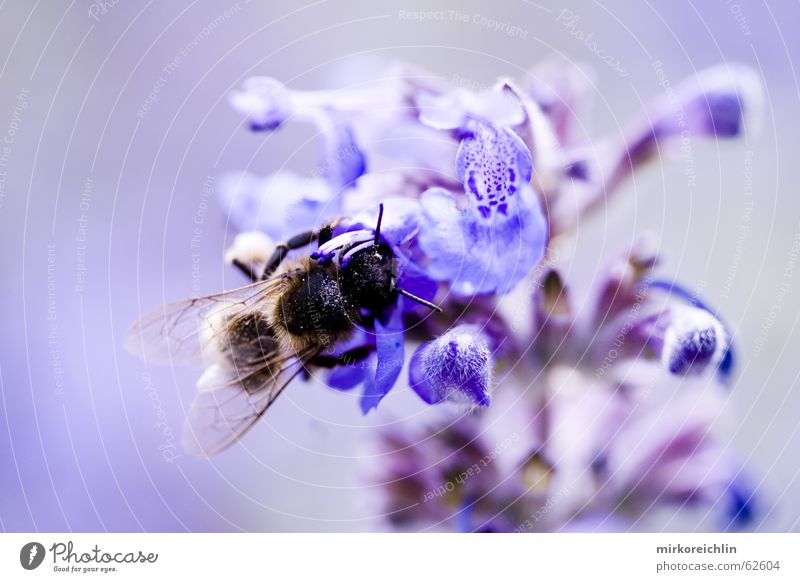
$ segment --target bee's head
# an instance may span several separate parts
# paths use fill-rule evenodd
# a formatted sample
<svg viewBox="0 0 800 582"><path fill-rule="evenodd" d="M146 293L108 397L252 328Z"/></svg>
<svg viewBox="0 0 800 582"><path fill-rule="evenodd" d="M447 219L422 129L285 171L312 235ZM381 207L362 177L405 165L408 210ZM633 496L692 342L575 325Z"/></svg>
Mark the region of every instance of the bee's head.
<svg viewBox="0 0 800 582"><path fill-rule="evenodd" d="M399 293L430 308L441 311L437 306L396 286L396 264L394 250L381 236L381 225L384 207L381 203L375 229L362 229L346 232L323 244L311 257L324 264L338 256L339 268L339 288L344 298L354 306L377 313L391 306Z"/></svg>
<svg viewBox="0 0 800 582"><path fill-rule="evenodd" d="M381 240L380 229L383 213L383 206L381 203L377 224L372 239L353 246L344 253L341 263L340 288L344 296L358 306L374 312L379 312L389 307L396 298L394 253L390 245Z"/></svg>

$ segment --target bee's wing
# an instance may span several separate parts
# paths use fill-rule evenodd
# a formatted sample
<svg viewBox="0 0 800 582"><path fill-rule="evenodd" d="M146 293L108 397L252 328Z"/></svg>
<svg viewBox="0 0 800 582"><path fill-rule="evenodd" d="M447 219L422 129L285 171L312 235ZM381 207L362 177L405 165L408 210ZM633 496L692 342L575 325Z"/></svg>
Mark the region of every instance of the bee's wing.
<svg viewBox="0 0 800 582"><path fill-rule="evenodd" d="M304 368L306 364L318 350L313 348L302 354L296 355L285 352L279 353L268 359L259 367L248 366L247 370L228 368L215 364L208 368L198 384L200 391L189 409L183 431L183 448L189 454L210 457L224 450L243 436L263 414L283 390Z"/></svg>
<svg viewBox="0 0 800 582"><path fill-rule="evenodd" d="M285 274L229 291L203 297L194 298L162 306L139 319L127 331L125 338L125 346L128 351L148 361L160 362L171 361L192 361L202 365L202 351L204 338L201 333L208 323L209 317L216 309L223 309L232 317L242 314L255 307L266 298L279 290L286 279Z"/></svg>

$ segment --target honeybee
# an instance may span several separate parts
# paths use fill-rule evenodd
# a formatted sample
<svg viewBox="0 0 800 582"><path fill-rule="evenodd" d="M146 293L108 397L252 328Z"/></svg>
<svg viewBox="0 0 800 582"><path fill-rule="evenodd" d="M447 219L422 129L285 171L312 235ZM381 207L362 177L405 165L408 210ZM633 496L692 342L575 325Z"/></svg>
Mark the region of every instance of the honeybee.
<svg viewBox="0 0 800 582"><path fill-rule="evenodd" d="M336 356L323 353L338 342L349 338L360 324L392 305L400 293L437 311L437 306L396 286L396 258L391 246L382 240L380 230L384 210L381 204L375 229L348 232L332 238L338 220L319 229L299 234L277 245L263 271L257 274L246 264L233 261L253 282L249 285L233 290L163 306L135 322L126 334L125 348L147 361L182 361L205 364L205 371L198 381L198 393L188 412L183 435L183 446L188 453L210 457L226 449L241 438L265 412L291 381L299 375L308 376L314 367L329 368L362 360L370 355L373 346L357 347ZM318 251L287 260L288 254L318 242Z"/></svg>

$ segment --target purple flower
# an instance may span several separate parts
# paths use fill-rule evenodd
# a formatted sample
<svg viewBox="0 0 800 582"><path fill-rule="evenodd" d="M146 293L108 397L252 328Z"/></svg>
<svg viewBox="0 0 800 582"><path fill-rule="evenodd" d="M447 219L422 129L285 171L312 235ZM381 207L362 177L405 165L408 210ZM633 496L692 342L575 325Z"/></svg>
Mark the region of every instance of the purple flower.
<svg viewBox="0 0 800 582"><path fill-rule="evenodd" d="M590 104L590 91L595 83L594 75L589 71L584 70L569 63L565 63L554 60L547 60L535 67L530 74L526 76L519 91L523 95L529 95L531 100L547 119L559 145L569 145L572 140L572 132L580 123L580 115L586 113Z"/></svg>
<svg viewBox="0 0 800 582"><path fill-rule="evenodd" d="M246 115L253 130L260 131L274 130L285 122L292 113L292 105L289 91L283 84L274 79L266 77L255 77L244 80L241 91L234 92L229 96L229 100L234 109Z"/></svg>
<svg viewBox="0 0 800 582"><path fill-rule="evenodd" d="M411 359L409 375L410 386L427 404L435 404L446 400L470 405L489 406L490 401L492 366L492 356L487 339L478 327L473 325L459 325L437 339L420 346Z"/></svg>
<svg viewBox="0 0 800 582"><path fill-rule="evenodd" d="M743 130L746 117L754 118L761 107L762 96L760 82L754 72L745 66L731 64L713 67L700 72L696 77L688 79L675 88L674 94L669 93L652 107L651 125L655 139L684 134L729 138L738 136ZM650 133L645 130L642 135Z"/></svg>
<svg viewBox="0 0 800 582"><path fill-rule="evenodd" d="M311 122L316 126L322 139L318 166L314 174L326 180L337 194L343 189L351 186L365 171L365 157L356 142L345 117L346 112L337 107L337 101L326 95L290 91L278 81L264 76L245 80L241 91L233 93L230 98L232 106L246 116L252 130L257 131L273 131L289 119Z"/></svg>
<svg viewBox="0 0 800 582"><path fill-rule="evenodd" d="M394 423L378 430L382 458L375 475L390 528L471 531L637 530L655 527L653 508L672 508L674 516L709 511L726 530L750 525L760 507L717 428L733 363L732 339L720 316L682 287L652 278L658 263L657 244L646 238L610 263L591 290L577 292L564 275L568 266L542 263L552 236L565 237L578 222L603 205L630 174L671 142L697 137L719 139L741 136L760 101L758 82L750 70L733 65L710 69L673 87L663 81L664 95L621 132L591 143L578 143L572 135L590 85L584 73L561 65L537 70L520 84L505 79L483 92L454 88L408 66L395 68L373 80L360 79L350 88L327 91L294 91L269 78L250 79L230 100L256 131L274 131L292 119L314 123L320 134L321 156L309 180L284 172L263 179L247 174L227 178L221 196L234 226L282 238L336 216L348 216L311 258L345 267L375 245L375 208L384 203L387 215L378 238L393 250L397 271L391 306L371 310L365 297L356 334L326 351L328 385L341 391L362 387L361 412L372 411L403 376L406 341L415 347L408 365L408 385L426 404L435 421ZM230 251L255 263L265 261L264 241L248 235ZM509 295L525 278L531 285L522 323ZM440 302L443 312L433 316L407 295Z"/></svg>
<svg viewBox="0 0 800 582"><path fill-rule="evenodd" d="M547 238L547 222L535 194L529 184L532 164L529 152L518 136L510 129L493 127L480 123L475 125L474 133L462 139L456 160L456 172L463 184L467 200L467 207L461 211L453 194L441 188L430 189L421 196L423 220L420 226L419 245L429 258L427 271L432 278L449 282L454 292L463 295L486 293L507 293L522 279L543 256Z"/></svg>
<svg viewBox="0 0 800 582"><path fill-rule="evenodd" d="M652 271L659 262L651 240L645 239L611 265L591 295L597 308L575 311L565 279L553 268L542 273L532 299L534 320L528 344L535 347L496 380L491 406L462 417L457 408L443 407L433 427L418 435L405 426L388 425L381 435L386 456L377 478L384 484L381 508L394 527L467 531L648 530L657 527L655 507L671 508L676 519L691 520L709 513L724 530L747 527L754 523L758 506L718 428L726 396L721 376L712 373L728 349L727 331L711 313L652 281ZM480 329L467 325L419 347L411 360L410 385L427 403L449 400L443 386L452 385L458 402L475 391L463 387L486 385L483 363L495 338L473 339Z"/></svg>
<svg viewBox="0 0 800 582"><path fill-rule="evenodd" d="M637 323L632 335L640 338L645 347L653 353L670 373L679 375L692 373L699 374L708 369L716 369L722 362L729 349L729 336L722 323L706 310L687 306L674 306Z"/></svg>
<svg viewBox="0 0 800 582"><path fill-rule="evenodd" d="M551 232L557 233L574 227L578 219L603 206L624 180L635 170L654 157L672 141L692 139L696 137L725 139L740 136L748 120L757 116L762 100L760 81L753 71L741 65L721 65L700 72L694 77L672 87L664 80L664 95L652 103L641 119L629 125L618 135L610 135L591 144L572 144L566 131L572 115L566 116L563 107L554 106L553 99L539 86L531 86L529 98L522 90L516 90L527 107L529 119L538 119L531 112L542 112L550 123L531 126L531 132L524 138L534 155L534 163L547 162L533 168L548 204ZM566 95L567 104L578 96ZM574 78L567 86L576 87Z"/></svg>
<svg viewBox="0 0 800 582"><path fill-rule="evenodd" d="M222 175L218 181L219 203L227 212L229 222L238 231L260 230L277 240L282 240L302 231L309 230L340 214L339 204L334 192L326 181L319 178L305 178L286 170L260 177L248 172L230 172Z"/></svg>
<svg viewBox="0 0 800 582"><path fill-rule="evenodd" d="M502 457L521 440L516 435L496 442L481 431L480 417L472 413L457 415L445 415L424 425L395 424L393 428L382 431L378 440L368 444L378 462L371 465L369 481L378 489L375 501L388 529L414 531L509 531L516 520L511 511L498 511L498 498L513 504L519 493L517 486L509 480L501 465L492 461Z"/></svg>

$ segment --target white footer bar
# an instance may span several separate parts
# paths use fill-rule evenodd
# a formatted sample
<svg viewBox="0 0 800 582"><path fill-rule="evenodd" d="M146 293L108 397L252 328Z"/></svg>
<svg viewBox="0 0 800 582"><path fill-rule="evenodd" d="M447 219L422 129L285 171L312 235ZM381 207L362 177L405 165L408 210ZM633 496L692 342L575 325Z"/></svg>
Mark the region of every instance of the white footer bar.
<svg viewBox="0 0 800 582"><path fill-rule="evenodd" d="M737 580L800 580L800 534L320 534L1 534L0 539L0 580L164 580L171 576L181 580L246 580L315 581L384 581L425 582L435 580L491 582L557 580Z"/></svg>

